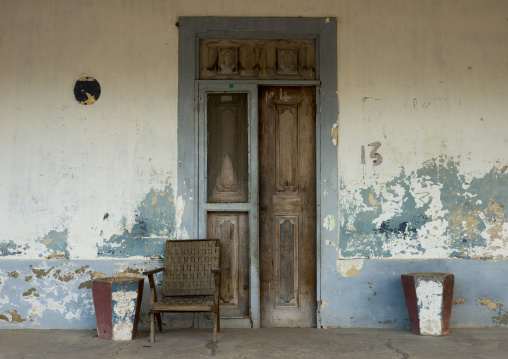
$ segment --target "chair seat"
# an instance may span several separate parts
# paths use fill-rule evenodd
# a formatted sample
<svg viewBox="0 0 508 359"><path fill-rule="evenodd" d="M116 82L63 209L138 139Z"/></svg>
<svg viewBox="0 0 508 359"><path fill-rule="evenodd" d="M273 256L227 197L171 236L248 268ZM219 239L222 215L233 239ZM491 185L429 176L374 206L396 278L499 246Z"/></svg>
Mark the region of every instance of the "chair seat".
<svg viewBox="0 0 508 359"><path fill-rule="evenodd" d="M152 311L194 311L198 312L202 311L204 312L213 310L214 301L213 297L177 297L175 298L169 298L163 299L158 301L152 305Z"/></svg>

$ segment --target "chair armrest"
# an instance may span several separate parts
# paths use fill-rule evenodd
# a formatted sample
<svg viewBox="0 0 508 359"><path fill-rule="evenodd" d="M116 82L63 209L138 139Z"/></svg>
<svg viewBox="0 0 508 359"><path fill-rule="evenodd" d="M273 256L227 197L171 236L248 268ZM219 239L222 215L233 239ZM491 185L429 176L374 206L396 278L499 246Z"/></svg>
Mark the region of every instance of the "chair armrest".
<svg viewBox="0 0 508 359"><path fill-rule="evenodd" d="M159 268L152 270L143 272L142 274L148 276L153 275L164 270L164 268Z"/></svg>
<svg viewBox="0 0 508 359"><path fill-rule="evenodd" d="M155 274L164 270L164 268L159 268L152 270L143 272L143 275L147 275L148 277L150 289L150 303L152 307L154 303L158 301L157 294L155 288L154 274Z"/></svg>

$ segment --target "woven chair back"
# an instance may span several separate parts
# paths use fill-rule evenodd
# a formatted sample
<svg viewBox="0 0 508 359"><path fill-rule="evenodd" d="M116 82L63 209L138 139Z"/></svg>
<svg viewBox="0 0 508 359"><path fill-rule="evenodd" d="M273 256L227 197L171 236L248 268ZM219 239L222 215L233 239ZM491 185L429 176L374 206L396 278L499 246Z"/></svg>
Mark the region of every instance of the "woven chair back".
<svg viewBox="0 0 508 359"><path fill-rule="evenodd" d="M168 296L214 295L214 275L211 271L219 269L220 251L219 239L208 239L206 240L167 240L166 244L164 260L164 271L162 287L162 296Z"/></svg>

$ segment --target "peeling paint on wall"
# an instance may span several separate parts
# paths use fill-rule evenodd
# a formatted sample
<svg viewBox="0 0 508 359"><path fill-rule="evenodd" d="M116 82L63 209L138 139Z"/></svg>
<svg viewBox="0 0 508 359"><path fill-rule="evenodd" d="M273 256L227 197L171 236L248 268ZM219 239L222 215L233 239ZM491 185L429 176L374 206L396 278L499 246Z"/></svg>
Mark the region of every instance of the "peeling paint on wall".
<svg viewBox="0 0 508 359"><path fill-rule="evenodd" d="M392 319L394 320L390 320L378 321L378 324L384 324L384 325L396 323L397 321L397 319Z"/></svg>
<svg viewBox="0 0 508 359"><path fill-rule="evenodd" d="M6 241L4 242L0 242L0 256L8 256L20 254L22 253L20 249L21 249L22 245L17 245L12 241Z"/></svg>
<svg viewBox="0 0 508 359"><path fill-rule="evenodd" d="M19 272L17 271L10 271L12 272L8 272L7 275L10 278L18 278L19 276Z"/></svg>
<svg viewBox="0 0 508 359"><path fill-rule="evenodd" d="M101 272L93 271L89 270L85 273L89 275L90 275L90 280L85 281L80 283L78 287L78 289L91 289L92 287L92 281L97 278L103 278L107 277L107 275ZM85 269L89 268L88 264L87 266L83 267L80 269L75 271L75 273L80 273L78 274L84 273Z"/></svg>
<svg viewBox="0 0 508 359"><path fill-rule="evenodd" d="M331 134L332 142L334 146L337 146L338 142L339 135L338 130L338 123L335 123L332 128Z"/></svg>
<svg viewBox="0 0 508 359"><path fill-rule="evenodd" d="M477 258L498 259L508 257L508 224L505 220L505 209L508 205L508 176L495 168L483 176L467 180L459 171L459 163L447 157L426 161L422 168L407 175L403 168L398 176L380 186L350 189L341 185L341 208L343 212L340 229L340 258Z"/></svg>
<svg viewBox="0 0 508 359"><path fill-rule="evenodd" d="M369 199L368 199L371 206L375 206L374 207L379 205L379 201L376 198L374 193L369 193Z"/></svg>
<svg viewBox="0 0 508 359"><path fill-rule="evenodd" d="M134 268L128 267L121 272L114 274L115 277L127 277L136 278L141 277L143 276L142 271L138 268Z"/></svg>
<svg viewBox="0 0 508 359"><path fill-rule="evenodd" d="M494 310L498 308L501 303L493 301L494 300L490 299L483 297L485 298L480 298L478 299L478 303L485 306L490 310Z"/></svg>
<svg viewBox="0 0 508 359"><path fill-rule="evenodd" d="M500 308L499 313L499 314L493 317L492 318L493 323L494 323L498 326L508 326L508 311Z"/></svg>
<svg viewBox="0 0 508 359"><path fill-rule="evenodd" d="M22 296L27 297L33 296L34 297L39 297L39 295L34 287L32 287L27 290L27 291L22 294Z"/></svg>
<svg viewBox="0 0 508 359"><path fill-rule="evenodd" d="M3 320L7 322L14 323L18 323L25 322L26 320L26 318L22 318L17 312L17 310L10 310L4 311L10 315L10 318L7 316L3 314L0 314L0 320Z"/></svg>
<svg viewBox="0 0 508 359"><path fill-rule="evenodd" d="M362 259L344 260L341 259L337 260L337 271L344 277L350 277L357 276L362 268L364 260Z"/></svg>
<svg viewBox="0 0 508 359"><path fill-rule="evenodd" d="M492 322L499 326L508 326L508 310L504 309L504 304L485 297L478 299L478 303L483 306L487 307L489 311L497 311L496 315L492 316Z"/></svg>
<svg viewBox="0 0 508 359"><path fill-rule="evenodd" d="M15 241L0 238L0 257L8 257L14 259L33 259L44 258L49 260L58 259L70 259L108 257L126 258L131 257L146 257L151 255L155 252L162 253L165 239L176 237L175 222L175 205L168 173L161 174L154 172L151 176L155 178L160 186L157 190L152 188L141 200L127 200L122 206L114 205L106 205L107 210L100 210L101 215L97 216L93 211L78 214L87 218L81 222L72 224L75 213L62 214L55 222L49 231L45 229L39 234L37 230L32 230L31 234ZM126 243L124 250L116 250L116 246L122 246L122 242ZM112 212L110 208L120 208L118 212ZM78 210L73 207L70 212Z"/></svg>
<svg viewBox="0 0 508 359"><path fill-rule="evenodd" d="M67 248L68 233L68 229L61 231L57 231L53 230L49 232L41 241L46 246L49 253L51 253L45 259L69 259L69 252Z"/></svg>
<svg viewBox="0 0 508 359"><path fill-rule="evenodd" d="M35 273L36 278L41 279L42 279L42 277L46 276L52 271L54 267L52 267L48 269L35 269L31 266L29 267L33 273L34 275Z"/></svg>
<svg viewBox="0 0 508 359"><path fill-rule="evenodd" d="M21 311L27 314L20 314L23 318L28 319L32 322L39 321L46 311L58 312L63 316L69 319L78 318L87 309L86 303L90 304L90 300L79 295L75 288L82 279L83 276L92 274L90 270L86 271L86 268L72 269L72 265L64 262L55 262L55 265L48 266L44 263L39 268L29 264L26 272L22 273L25 277L20 277L18 281L9 283L9 287L18 289L19 300L13 302L18 306L17 313ZM82 305L75 307L78 300ZM30 273L34 275L26 275Z"/></svg>
<svg viewBox="0 0 508 359"><path fill-rule="evenodd" d="M0 269L0 328L16 324L18 328L81 328L96 328L95 315L91 288L91 284L94 279L108 276L135 277L141 277L141 272L160 266L160 262L146 260L140 261L104 260L82 261L61 261L57 260L23 261L11 261ZM149 322L148 314L140 320L144 323ZM11 266L19 267L19 270L12 270ZM145 306L150 302L145 300Z"/></svg>
<svg viewBox="0 0 508 359"><path fill-rule="evenodd" d="M326 216L323 222L323 227L327 229L329 231L331 231L335 229L335 219L333 215L330 215Z"/></svg>
<svg viewBox="0 0 508 359"><path fill-rule="evenodd" d="M164 251L165 241L170 238L174 237L175 225L175 207L172 201L173 196L171 186L168 184L163 192L158 192L152 189L145 197L138 207L136 212L135 223L130 229L125 228L121 234L115 235L104 241L103 245L98 245L98 257L112 257L123 258L143 256L142 257L160 258Z"/></svg>
<svg viewBox="0 0 508 359"><path fill-rule="evenodd" d="M177 213L176 218L176 227L180 227L182 223L182 216L185 210L185 202L182 196L178 196L176 200Z"/></svg>

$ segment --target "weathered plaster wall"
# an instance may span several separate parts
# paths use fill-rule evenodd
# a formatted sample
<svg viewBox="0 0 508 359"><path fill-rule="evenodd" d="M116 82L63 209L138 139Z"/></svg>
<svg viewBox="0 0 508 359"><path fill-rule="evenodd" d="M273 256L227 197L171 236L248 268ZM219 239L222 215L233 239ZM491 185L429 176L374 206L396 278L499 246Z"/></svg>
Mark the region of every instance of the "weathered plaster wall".
<svg viewBox="0 0 508 359"><path fill-rule="evenodd" d="M506 136L502 130L508 108L505 98L508 87L502 79L506 74L506 66L508 23L503 14L508 6L502 2L414 2L377 4L344 19L343 28L354 27L345 31L355 44L354 56L341 57L339 74L341 110L339 126L340 209L341 257L396 258L507 257L506 242L507 226L504 222L504 208L506 204ZM370 155L372 150L382 155L382 163L374 162ZM339 50L351 52L345 45L339 41ZM382 144L376 149L368 145L375 142ZM365 159L362 164L362 145L365 150ZM370 28L387 30L370 32ZM383 11L382 19L376 15ZM373 41L361 41L366 37Z"/></svg>
<svg viewBox="0 0 508 359"><path fill-rule="evenodd" d="M507 75L507 48L508 22L505 16L508 4L500 1L395 2L354 3L344 8L339 21L339 93L340 111L338 124L339 216L339 241L326 243L323 252L322 283L340 283L335 287L322 287L322 324L334 326L408 326L400 283L400 273L439 271L455 273L455 304L453 308L452 326L507 326L503 304L508 300L507 287L502 278L506 276L508 249L508 226L505 222L507 203L507 137L503 130L508 106L505 98L508 88L502 78ZM339 259L332 265L333 257L338 253ZM327 229L330 220L322 224Z"/></svg>
<svg viewBox="0 0 508 359"><path fill-rule="evenodd" d="M69 1L49 1L44 3L23 1L4 1L0 6L0 70L2 81L0 88L0 165L2 171L0 185L0 327L87 328L95 327L90 282L95 276L112 275L134 267L138 276L143 269L155 267L163 249L164 241L177 235L176 177L177 27L163 2L154 2L146 6L133 2L114 1L109 3L94 1L81 4ZM95 104L85 106L74 100L74 82L84 76L94 76L101 85L101 96Z"/></svg>
<svg viewBox="0 0 508 359"><path fill-rule="evenodd" d="M188 0L184 1L89 1L80 3L64 0L19 0L0 3L0 195L0 327L94 328L90 283L94 276L144 270L156 266L165 238L180 237L180 216L185 207L177 189L177 45L179 16L283 16L336 17L338 21L338 95L340 110L330 139L338 148L338 165L339 181L339 213L330 213L323 221L324 231L339 227L339 238L321 244L321 324L325 326L408 326L399 274L424 270L456 273L456 302L451 326L508 326L504 305L508 300L505 284L508 228L505 222L507 200L507 138L504 129L508 89L507 2L502 0L407 1L395 0L292 1L262 0L254 2ZM84 76L94 76L102 86L101 98L93 105L83 106L73 98L74 81Z"/></svg>
<svg viewBox="0 0 508 359"><path fill-rule="evenodd" d="M108 277L140 277L143 271L155 268L156 264L148 259L143 261L139 260L73 260L69 261L53 260L3 260L0 269L0 328L46 328L89 329L96 328L95 314L91 288L93 279ZM164 319L165 327L191 327L193 319L192 314L170 317L166 315ZM149 325L149 294L145 284L139 322L139 327L146 329ZM211 319L201 321L200 326L205 327L210 325Z"/></svg>
<svg viewBox="0 0 508 359"><path fill-rule="evenodd" d="M105 246L114 246L114 238L126 232L146 237L162 235L159 228L140 233L142 216L152 217L146 213L147 196L158 196L167 191L170 200L164 210L174 210L173 190L176 167L176 122L175 115L177 75L172 69L176 65L176 55L173 49L176 43L177 27L167 25L165 17L154 6L139 9L124 7L119 3L102 4L98 2L79 5L66 1L51 1L45 4L30 1L2 2L1 29L2 34L1 51L2 84L0 88L1 108L2 184L0 188L0 254L17 258L42 258L61 254L70 258L97 258ZM95 77L102 86L102 95L94 105L83 106L74 99L74 82L85 74ZM175 229L169 224L164 230L169 232ZM134 251L130 255L145 255Z"/></svg>

